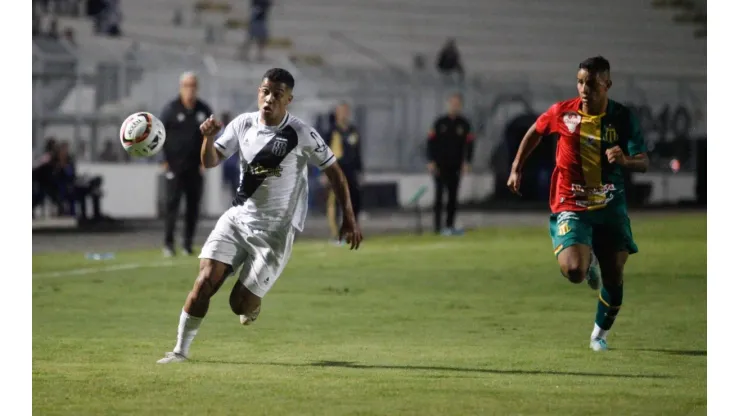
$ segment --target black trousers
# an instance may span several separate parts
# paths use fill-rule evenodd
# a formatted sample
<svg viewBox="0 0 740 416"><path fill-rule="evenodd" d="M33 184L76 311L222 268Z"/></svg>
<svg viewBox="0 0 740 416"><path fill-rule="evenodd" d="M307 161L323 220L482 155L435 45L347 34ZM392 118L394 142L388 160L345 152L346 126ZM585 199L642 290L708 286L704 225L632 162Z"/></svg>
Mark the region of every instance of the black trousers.
<svg viewBox="0 0 740 416"><path fill-rule="evenodd" d="M444 194L447 193L446 220L445 227L450 228L454 227L458 201L458 192L460 181L460 177L461 167L448 167L440 166L438 173L434 178L435 185L434 222L435 232L441 232L442 213Z"/></svg>
<svg viewBox="0 0 740 416"><path fill-rule="evenodd" d="M194 172L186 172L179 174L175 174L167 179L166 191L167 195L166 217L165 232L165 247L174 248L174 232L180 204L183 194L186 200L185 225L183 236L183 247L187 249L191 249L198 218L203 188L203 177L198 170Z"/></svg>
<svg viewBox="0 0 740 416"><path fill-rule="evenodd" d="M99 176L95 176L85 183L80 185L75 185L74 190L74 200L80 205L80 218L84 220L92 219L88 215L87 205L87 201L89 198L92 204L93 214L92 218L96 220L101 218L101 208L100 210L102 191L102 183L103 179Z"/></svg>

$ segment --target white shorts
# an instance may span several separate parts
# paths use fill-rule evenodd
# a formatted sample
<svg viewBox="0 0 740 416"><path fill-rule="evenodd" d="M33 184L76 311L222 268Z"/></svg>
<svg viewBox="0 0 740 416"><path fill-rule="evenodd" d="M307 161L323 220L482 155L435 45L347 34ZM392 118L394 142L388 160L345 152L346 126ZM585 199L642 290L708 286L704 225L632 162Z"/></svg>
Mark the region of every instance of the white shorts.
<svg viewBox="0 0 740 416"><path fill-rule="evenodd" d="M287 263L290 257L295 234L295 230L292 225L288 225L285 230L273 231L265 231L252 228L235 218L229 210L221 216L203 247L199 258L212 259L230 265L235 273L243 266L239 276L239 281L252 293L260 298L264 297L279 277Z"/></svg>

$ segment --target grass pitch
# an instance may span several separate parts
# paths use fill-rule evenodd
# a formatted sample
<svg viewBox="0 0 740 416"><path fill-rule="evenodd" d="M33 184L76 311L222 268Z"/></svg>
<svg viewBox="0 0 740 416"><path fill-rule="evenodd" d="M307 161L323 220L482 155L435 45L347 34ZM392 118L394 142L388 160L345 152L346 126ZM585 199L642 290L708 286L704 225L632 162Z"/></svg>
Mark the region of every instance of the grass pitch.
<svg viewBox="0 0 740 416"><path fill-rule="evenodd" d="M91 262L78 253L33 256L33 410L38 415L340 415L447 415L706 414L706 214L635 219L632 226L641 252L630 259L626 268L624 306L609 337L611 351L596 354L588 349L597 299L585 284L574 286L559 275L544 221L541 227L480 230L459 238L397 237L369 239L358 253L316 242L297 241L289 266L264 301L262 314L254 326L242 328L228 306L228 294L235 280L230 279L215 298L191 350L191 363L160 366L154 363L173 347L180 309L197 271L196 258L179 258L165 264L157 252L121 252L115 260Z"/></svg>

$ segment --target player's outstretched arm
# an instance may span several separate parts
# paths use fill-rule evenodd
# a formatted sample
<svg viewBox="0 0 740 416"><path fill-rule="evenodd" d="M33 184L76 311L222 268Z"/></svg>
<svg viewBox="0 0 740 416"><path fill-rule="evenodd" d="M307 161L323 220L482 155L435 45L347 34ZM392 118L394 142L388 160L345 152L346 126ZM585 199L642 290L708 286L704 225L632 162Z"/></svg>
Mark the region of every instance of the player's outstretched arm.
<svg viewBox="0 0 740 416"><path fill-rule="evenodd" d="M525 135L519 147L514 161L512 165L510 176L507 182L507 185L511 191L517 194L520 194L521 174L525 163L531 154L541 141L542 135L537 132L537 126L535 122L530 128Z"/></svg>
<svg viewBox="0 0 740 416"><path fill-rule="evenodd" d="M350 196L347 180L338 163L334 163L323 170L328 180L332 189L342 208L343 218L340 234L346 241L350 245L350 249L358 249L363 237L356 220Z"/></svg>
<svg viewBox="0 0 740 416"><path fill-rule="evenodd" d="M201 149L201 159L202 165L206 168L212 168L218 166L224 157L221 153L217 151L214 145L216 134L222 129L222 124L211 115L211 116L202 123L200 127L201 133L203 134L204 138Z"/></svg>

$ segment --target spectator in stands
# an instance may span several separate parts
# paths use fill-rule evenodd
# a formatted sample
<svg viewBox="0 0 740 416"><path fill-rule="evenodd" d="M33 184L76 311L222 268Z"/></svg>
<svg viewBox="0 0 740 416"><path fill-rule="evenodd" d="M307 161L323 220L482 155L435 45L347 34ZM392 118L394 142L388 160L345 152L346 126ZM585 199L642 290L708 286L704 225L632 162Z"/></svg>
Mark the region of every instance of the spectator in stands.
<svg viewBox="0 0 740 416"><path fill-rule="evenodd" d="M103 162L114 162L116 163L125 161L125 153L119 145L112 139L107 139L103 145L103 149L99 155L98 159Z"/></svg>
<svg viewBox="0 0 740 416"><path fill-rule="evenodd" d="M32 17L32 36L39 36L41 33L41 29L42 23L41 14L34 9Z"/></svg>
<svg viewBox="0 0 740 416"><path fill-rule="evenodd" d="M74 31L72 28L68 27L64 29L63 38L69 45L74 46L76 46L76 42L75 38Z"/></svg>
<svg viewBox="0 0 740 416"><path fill-rule="evenodd" d="M56 18L52 18L49 23L49 27L46 34L49 37L53 39L58 39L59 37L58 21Z"/></svg>
<svg viewBox="0 0 740 416"><path fill-rule="evenodd" d="M103 32L108 35L116 37L121 35L120 25L122 20L122 13L120 7L120 0L104 0L104 7L103 12L104 16L103 25Z"/></svg>
<svg viewBox="0 0 740 416"><path fill-rule="evenodd" d="M43 203L48 196L57 206L60 213L62 210L61 201L58 195L56 180L58 169L58 152L56 140L53 138L47 138L42 155L34 161L32 173L33 191L33 196L32 207L34 208Z"/></svg>
<svg viewBox="0 0 740 416"><path fill-rule="evenodd" d="M102 195L102 177L98 176L89 177L84 175L77 176L75 158L70 154L68 142L62 142L59 146L58 156L59 170L58 182L62 201L68 203L68 208L65 212L72 216L76 216L81 221L87 221L91 219L87 215L87 199L91 200L93 207L93 216L92 220L99 220L102 218L100 210L100 199ZM77 204L79 204L80 211L77 215Z"/></svg>
<svg viewBox="0 0 740 416"><path fill-rule="evenodd" d="M42 13L49 13L50 9L49 4L50 4L50 0L34 0L34 10L38 10Z"/></svg>
<svg viewBox="0 0 740 416"><path fill-rule="evenodd" d="M248 27L247 38L242 53L244 59L249 59L249 53L252 43L256 41L258 50L257 53L257 60L261 62L264 58L264 49L267 43L268 37L268 12L272 5L272 0L251 0L250 14L250 19Z"/></svg>
<svg viewBox="0 0 740 416"><path fill-rule="evenodd" d="M459 51L457 47L454 39L450 38L440 51L438 55L437 63L437 67L442 74L446 77L453 79L453 74L457 73L460 80L462 80L464 76L464 72Z"/></svg>
<svg viewBox="0 0 740 416"><path fill-rule="evenodd" d="M98 34L102 32L103 20L104 0L87 0L86 7L86 15L94 20L94 31Z"/></svg>

